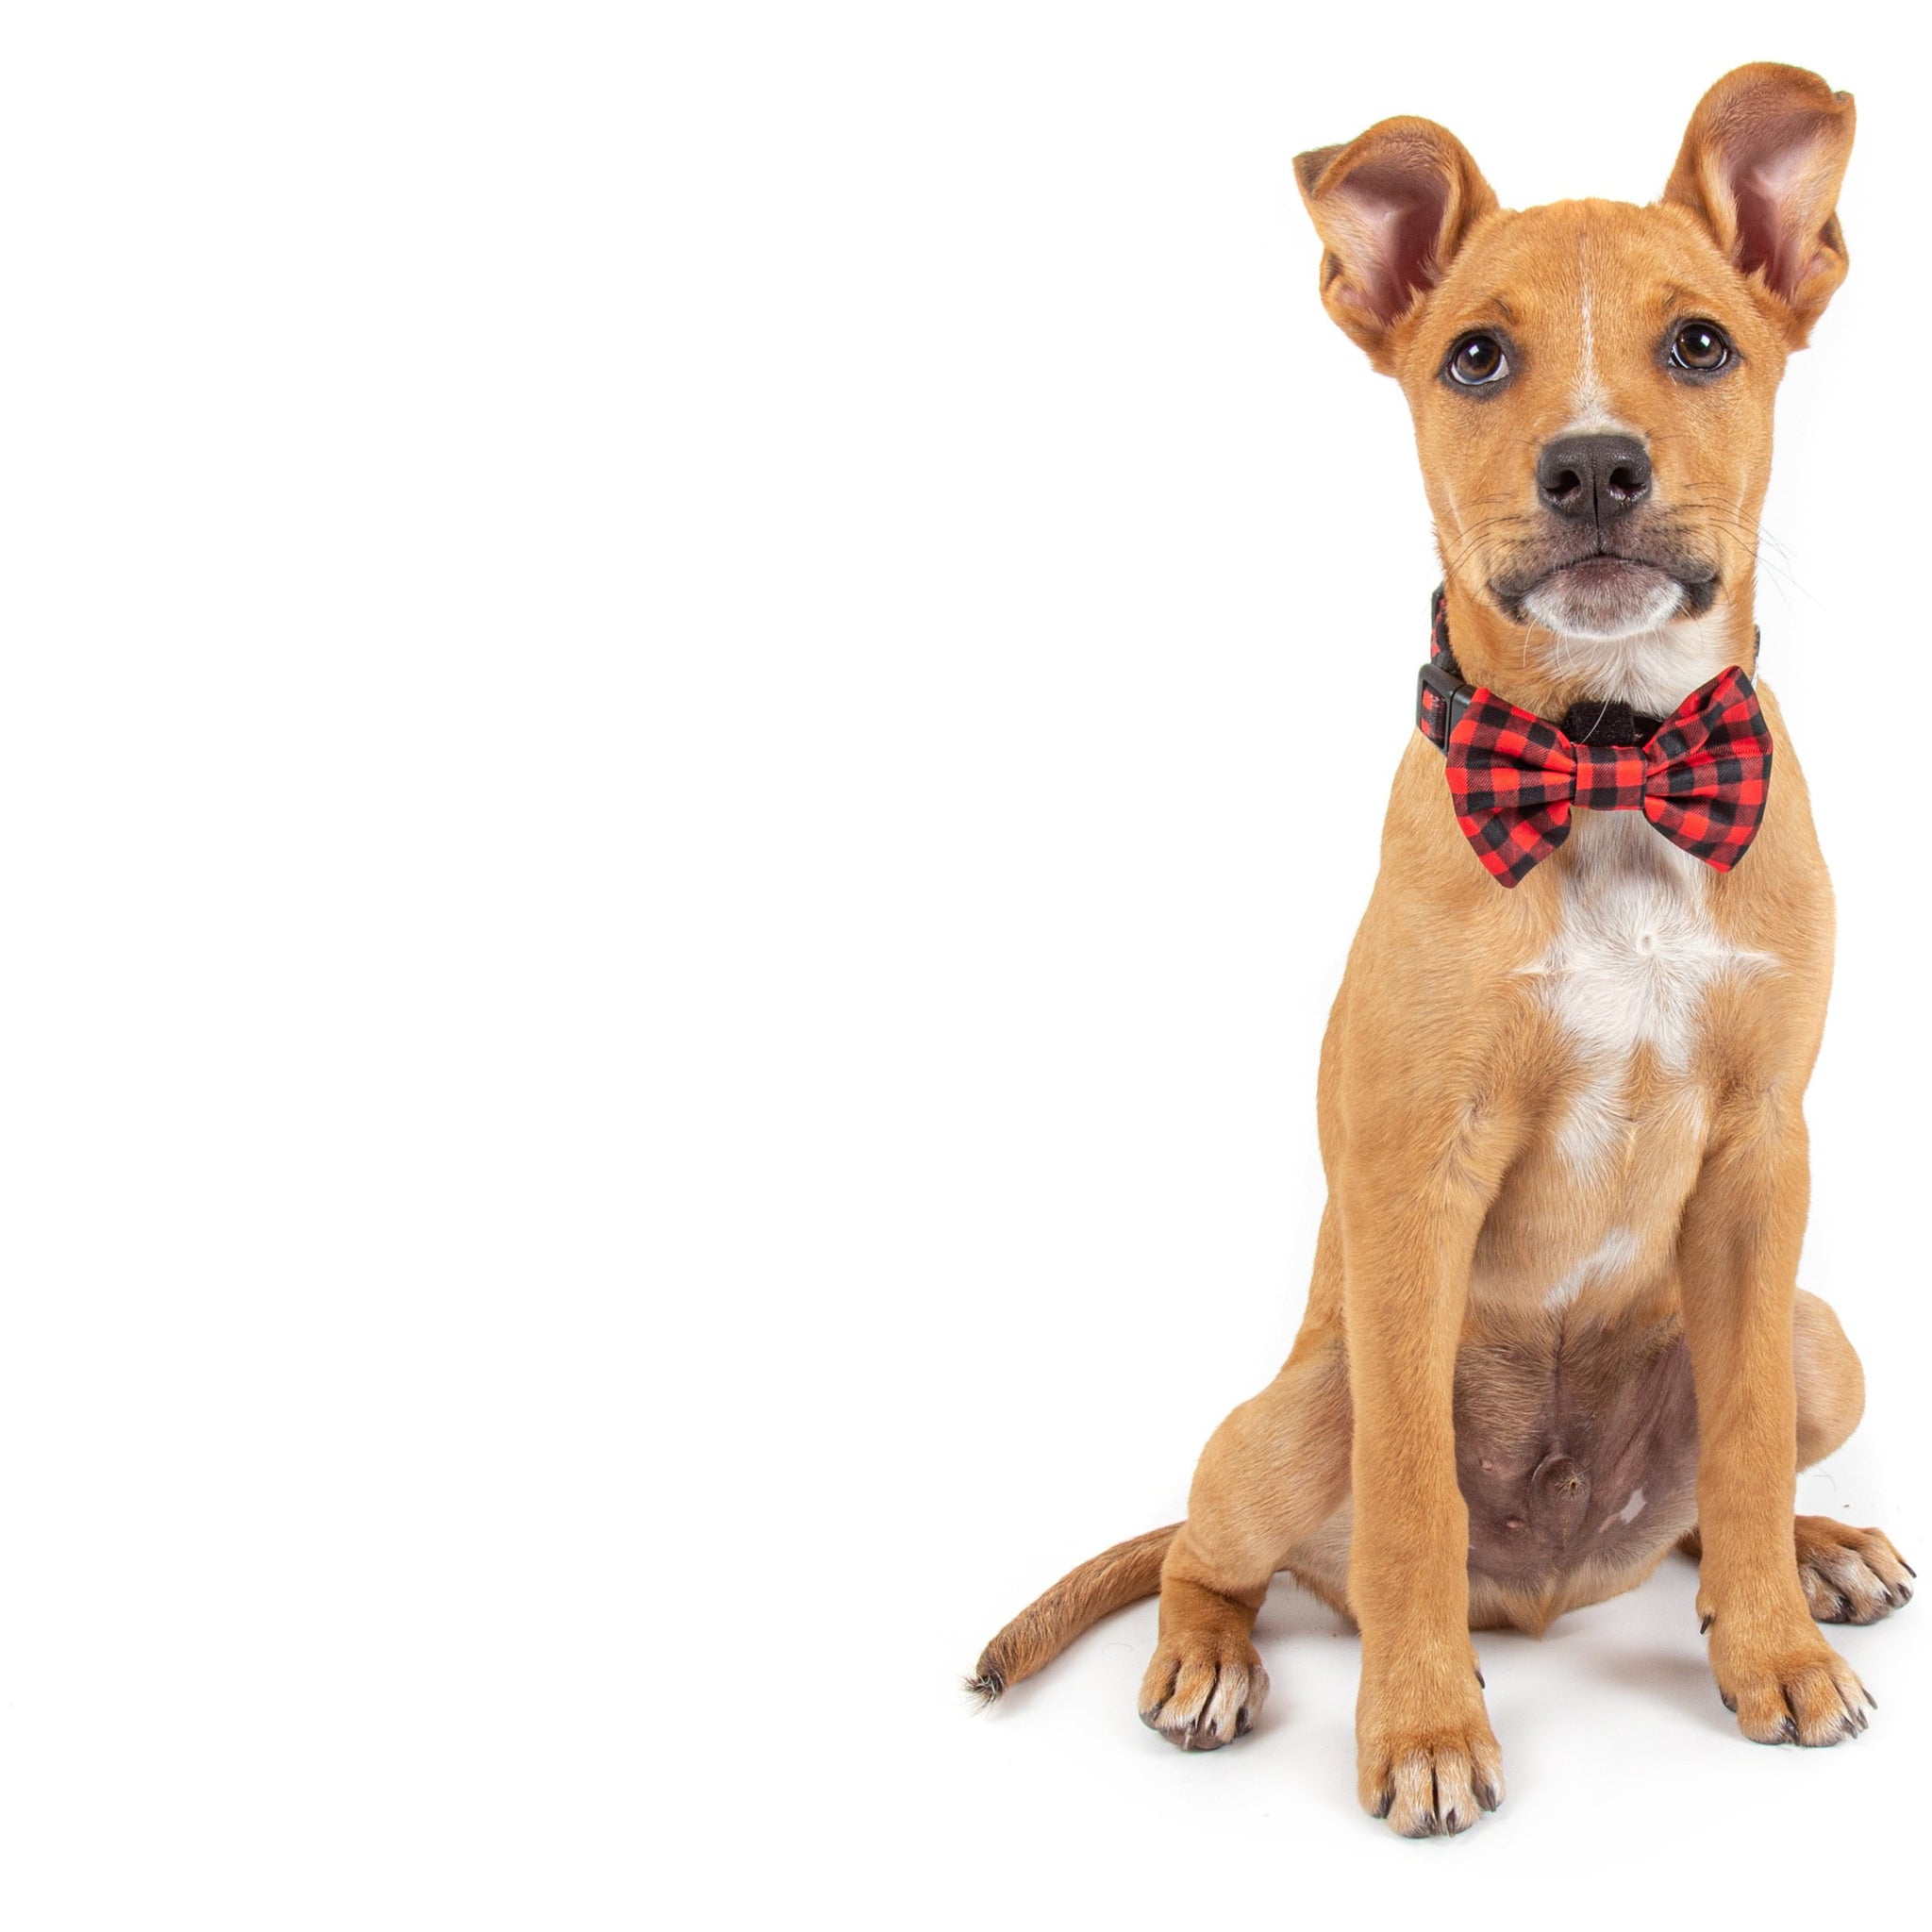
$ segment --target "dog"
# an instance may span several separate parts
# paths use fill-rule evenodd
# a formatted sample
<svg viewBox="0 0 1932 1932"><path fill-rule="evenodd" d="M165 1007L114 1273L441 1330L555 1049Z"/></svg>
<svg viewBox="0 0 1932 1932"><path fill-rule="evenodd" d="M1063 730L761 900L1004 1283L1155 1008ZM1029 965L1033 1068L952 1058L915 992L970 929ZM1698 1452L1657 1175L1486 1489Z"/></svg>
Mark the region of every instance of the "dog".
<svg viewBox="0 0 1932 1932"><path fill-rule="evenodd" d="M1119 1545L1071 1573L992 1640L968 1687L990 1703L1107 1613L1159 1590L1158 1639L1139 1705L1143 1722L1184 1749L1217 1749L1252 1727L1268 1689L1251 1629L1272 1578L1284 1570L1360 1629L1357 1787L1363 1807L1406 1837L1461 1833L1505 1793L1472 1629L1527 1630L1640 1584L1675 1545L1700 1559L1697 1606L1719 1693L1749 1740L1826 1746L1865 1729L1872 1698L1816 1624L1874 1622L1909 1600L1911 1570L1883 1533L1794 1514L1795 1473L1839 1447L1862 1414L1863 1373L1834 1312L1795 1282L1809 1185L1802 1097L1822 1037L1834 926L1830 886L1782 715L1757 675L1753 576L1777 384L1847 272L1836 207L1854 136L1854 102L1807 71L1756 63L1720 79L1696 108L1660 201L1645 208L1590 199L1506 211L1459 141L1431 121L1397 117L1294 164L1320 243L1323 305L1409 402L1442 568L1416 717L1386 816L1378 877L1324 1038L1319 1130L1327 1187L1305 1318L1285 1367L1214 1432L1196 1469L1186 1521Z"/></svg>

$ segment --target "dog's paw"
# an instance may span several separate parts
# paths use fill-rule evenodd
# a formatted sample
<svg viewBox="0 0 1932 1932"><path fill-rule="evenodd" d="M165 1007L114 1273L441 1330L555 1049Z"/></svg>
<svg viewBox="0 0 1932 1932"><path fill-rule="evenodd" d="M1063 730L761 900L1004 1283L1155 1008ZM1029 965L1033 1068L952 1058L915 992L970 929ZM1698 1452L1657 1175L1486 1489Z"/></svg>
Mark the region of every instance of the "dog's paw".
<svg viewBox="0 0 1932 1932"><path fill-rule="evenodd" d="M1267 1674L1252 1644L1230 1634L1214 1632L1182 1632L1161 1640L1143 1680L1138 1707L1142 1722L1183 1750L1214 1750L1249 1732L1261 1711L1269 1688Z"/></svg>
<svg viewBox="0 0 1932 1932"><path fill-rule="evenodd" d="M1366 1661L1357 1713L1358 1794L1364 1808L1405 1838L1459 1834L1503 1803L1504 1788L1501 1750L1488 1721L1478 1669L1472 1654L1442 1661L1430 1692L1423 1695L1410 1673L1375 1672Z"/></svg>
<svg viewBox="0 0 1932 1932"><path fill-rule="evenodd" d="M1911 1600L1913 1573L1885 1535L1874 1529L1855 1528L1823 1517L1800 1516L1795 1519L1796 1552L1801 1582L1811 1615L1819 1623L1872 1624Z"/></svg>
<svg viewBox="0 0 1932 1932"><path fill-rule="evenodd" d="M1459 1834L1502 1803L1504 1791L1501 1750L1485 1718L1479 1716L1448 1728L1378 1729L1358 1736L1359 1792L1364 1808L1405 1838Z"/></svg>
<svg viewBox="0 0 1932 1932"><path fill-rule="evenodd" d="M1711 1660L1723 1703L1735 1713L1740 1731L1754 1741L1772 1744L1790 1742L1812 1747L1832 1745L1867 1729L1872 1700L1848 1664L1807 1625L1782 1643L1722 1641L1724 1620L1719 1616L1711 1640Z"/></svg>

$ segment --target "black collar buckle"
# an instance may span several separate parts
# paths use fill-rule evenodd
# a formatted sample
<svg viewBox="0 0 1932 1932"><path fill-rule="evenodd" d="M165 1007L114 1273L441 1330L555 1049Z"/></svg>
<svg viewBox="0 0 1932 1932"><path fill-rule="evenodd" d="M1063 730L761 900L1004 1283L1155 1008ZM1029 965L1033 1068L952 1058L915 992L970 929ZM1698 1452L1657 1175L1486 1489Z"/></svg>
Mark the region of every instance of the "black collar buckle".
<svg viewBox="0 0 1932 1932"><path fill-rule="evenodd" d="M1473 701L1474 690L1436 662L1426 662L1419 669L1417 693L1417 726L1424 736L1446 754L1451 735Z"/></svg>

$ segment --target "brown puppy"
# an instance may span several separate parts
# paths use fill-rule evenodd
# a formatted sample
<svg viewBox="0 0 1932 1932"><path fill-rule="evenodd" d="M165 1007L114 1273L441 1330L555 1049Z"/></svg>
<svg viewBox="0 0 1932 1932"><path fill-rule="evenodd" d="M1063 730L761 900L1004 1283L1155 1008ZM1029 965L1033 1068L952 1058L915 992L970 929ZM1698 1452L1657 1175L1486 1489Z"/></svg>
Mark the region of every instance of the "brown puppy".
<svg viewBox="0 0 1932 1932"><path fill-rule="evenodd" d="M1830 970L1833 908L1803 780L1774 700L1758 688L1774 775L1754 845L1721 873L1633 810L1575 809L1568 838L1505 891L1459 826L1441 744L1414 736L1395 777L1377 882L1326 1031L1318 1102L1328 1191L1306 1317L1288 1364L1206 1446L1183 1524L1111 1550L1065 1578L989 1645L974 1685L988 1699L1041 1666L1098 1616L1159 1588L1159 1641L1141 1693L1144 1721L1186 1748L1215 1748L1250 1727L1267 1687L1249 1632L1272 1576L1284 1569L1359 1624L1358 1778L1362 1804L1407 1836L1464 1830L1504 1790L1470 1629L1525 1628L1638 1584L1677 1542L1702 1554L1699 1602L1720 1694L1750 1739L1827 1745L1865 1727L1869 1698L1812 1620L1870 1622L1908 1599L1907 1569L1883 1534L1792 1515L1795 1471L1840 1445L1861 1414L1862 1372L1831 1310L1794 1282L1808 1189L1802 1098L1821 1037ZM1802 70L1757 64L1728 75L1699 104L1661 202L1646 208L1590 200L1506 212L1458 141L1434 123L1400 118L1296 163L1321 242L1324 305L1408 398L1445 575L1446 636L1463 681L1582 737L1606 715L1635 743L1730 666L1755 675L1754 564L1778 379L1847 270L1835 208L1853 137L1853 102Z"/></svg>

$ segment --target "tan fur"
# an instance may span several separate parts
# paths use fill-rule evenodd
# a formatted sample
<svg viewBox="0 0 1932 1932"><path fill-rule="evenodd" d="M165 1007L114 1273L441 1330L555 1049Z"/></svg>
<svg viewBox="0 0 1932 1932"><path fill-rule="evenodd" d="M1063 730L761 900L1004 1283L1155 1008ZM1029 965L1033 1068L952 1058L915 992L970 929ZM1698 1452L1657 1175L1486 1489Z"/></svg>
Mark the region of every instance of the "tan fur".
<svg viewBox="0 0 1932 1932"><path fill-rule="evenodd" d="M1725 876L1672 849L1636 814L1577 813L1571 840L1510 891L1482 871L1455 823L1440 752L1413 737L1395 774L1376 884L1324 1037L1317 1105L1328 1191L1303 1330L1282 1373L1209 1441L1162 1569L1159 1641L1142 1690L1142 1715L1180 1744L1213 1747L1248 1727L1267 1683L1248 1634L1271 1578L1283 1568L1357 1622L1363 1640L1357 1777L1363 1805L1407 1835L1460 1830L1501 1799L1502 1773L1469 1631L1506 1624L1540 1632L1560 1611L1633 1587L1687 1534L1701 1539L1700 1603L1719 1690L1748 1737L1825 1744L1864 1726L1867 1698L1813 1618L1870 1620L1910 1593L1883 1536L1792 1517L1794 1472L1840 1444L1859 1418L1863 1379L1834 1314L1794 1283L1808 1191L1802 1096L1820 1041L1830 974L1833 908L1803 778L1774 696L1758 684L1776 749L1769 807L1755 846ZM1298 162L1298 180L1323 242L1322 298L1333 317L1407 392L1444 567L1451 636L1466 679L1550 718L1589 695L1665 710L1725 663L1754 671L1753 572L1778 379L1845 272L1835 202L1851 143L1852 103L1800 70L1758 65L1725 77L1697 108L1662 202L1647 208L1591 200L1506 212L1458 142L1432 123L1398 119ZM1685 1341L1695 1383L1695 1491L1669 1507L1642 1492L1588 1499L1623 1555L1514 1577L1476 1562L1457 1448L1493 1444L1498 1482L1536 1457L1557 1367L1596 1378L1606 1405L1662 1371ZM1581 642L1506 613L1497 586L1535 578L1554 541L1534 488L1538 452L1578 427L1639 436L1655 464L1655 495L1628 525L1656 548L1716 573L1710 608L1655 635ZM981 1668L1008 1685L1145 1584L1156 1533L1074 1574L995 1641ZM1471 330L1504 332L1521 356L1507 391L1476 402L1444 379L1445 356ZM1688 318L1720 324L1741 360L1708 384L1679 380L1660 349ZM1556 1509L1588 1493L1557 1444L1536 1473ZM1507 1550L1519 1518L1481 1526ZM1677 675L1667 701L1643 689Z"/></svg>
<svg viewBox="0 0 1932 1932"><path fill-rule="evenodd" d="M1078 1636L1112 1611L1152 1594L1159 1588L1162 1564L1179 1524L1171 1524L1108 1548L1061 1579L1013 1619L983 1652L967 1688L985 1704L995 1702L1008 1686L1032 1674Z"/></svg>

